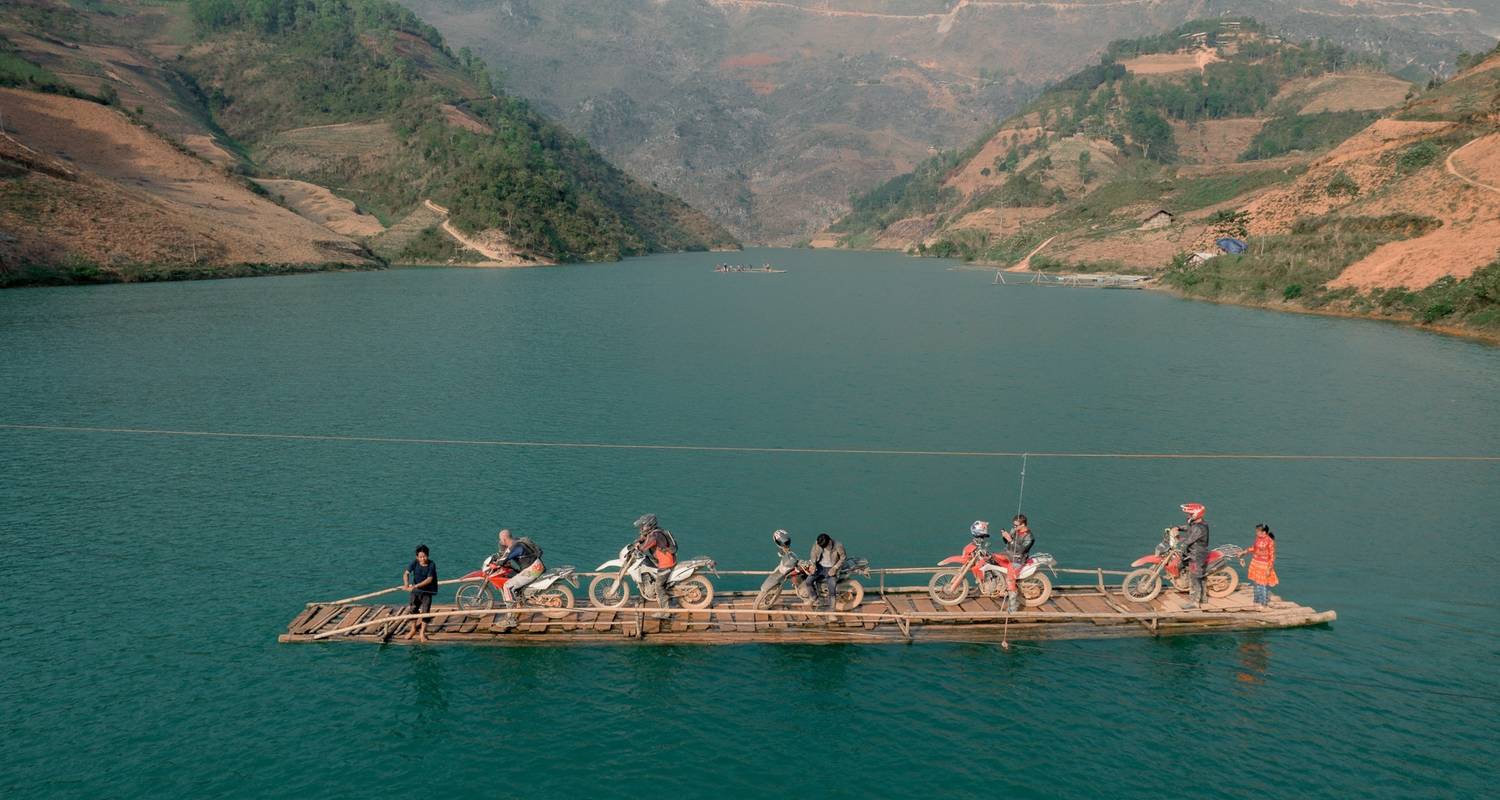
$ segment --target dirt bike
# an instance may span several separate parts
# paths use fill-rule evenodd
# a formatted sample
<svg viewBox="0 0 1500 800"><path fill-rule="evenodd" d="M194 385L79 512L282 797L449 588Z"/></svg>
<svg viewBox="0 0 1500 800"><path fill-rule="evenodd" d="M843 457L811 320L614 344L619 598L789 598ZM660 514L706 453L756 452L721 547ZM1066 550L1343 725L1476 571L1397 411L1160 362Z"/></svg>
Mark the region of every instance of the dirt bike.
<svg viewBox="0 0 1500 800"><path fill-rule="evenodd" d="M603 608L622 608L629 602L631 592L627 578L635 582L644 600L664 605L657 596L655 571L647 554L631 543L621 550L619 557L601 564L596 570L604 573L593 580L588 588L591 605ZM715 591L712 581L700 572L707 571L717 575L715 561L704 556L679 562L670 569L666 581L666 590L669 598L677 600L683 608L696 610L706 608L712 603ZM648 569L653 572L643 581L643 572Z"/></svg>
<svg viewBox="0 0 1500 800"><path fill-rule="evenodd" d="M961 554L944 559L939 565L957 564L957 568L936 572L928 584L929 597L942 606L955 606L967 599L972 590L985 597L1004 599L1010 594L1007 572L1011 565L1009 559L1002 555L993 555L984 547L970 543ZM1037 607L1047 602L1052 595L1053 585L1048 576L1040 571L1041 567L1055 568L1055 559L1049 554L1039 553L1028 558L1017 577L1017 588L1022 604L1027 607Z"/></svg>
<svg viewBox="0 0 1500 800"><path fill-rule="evenodd" d="M1166 528L1162 541L1156 547L1153 553L1136 560L1130 566L1138 568L1126 575L1121 584L1122 594L1130 601L1142 604L1148 603L1159 595L1168 580L1177 591L1190 591L1191 581L1177 528ZM1233 594L1239 583L1239 576L1233 565L1233 560L1242 558L1245 551L1237 545L1227 544L1213 548L1208 555L1204 573L1205 592L1208 597L1219 599Z"/></svg>
<svg viewBox="0 0 1500 800"><path fill-rule="evenodd" d="M769 574L759 590L755 602L755 609L767 609L775 607L779 602L786 586L789 581L795 594L805 606L811 607L816 603L808 580L816 571L811 561L799 561L794 553L788 550L782 553L778 567ZM859 575L869 577L868 561L863 559L849 559L845 558L837 571L835 592L837 598L833 608L838 611L852 611L862 603L864 592L862 584L852 576ZM817 599L827 601L826 582L819 582Z"/></svg>
<svg viewBox="0 0 1500 800"><path fill-rule="evenodd" d="M575 600L571 587L578 586L575 567L569 566L554 570L549 570L530 583L516 590L515 607L542 609L545 617L559 619L569 616L565 609L574 608ZM497 563L493 555L483 561L481 569L464 575L461 579L468 582L461 585L456 594L456 604L459 609L467 611L488 609L503 605L503 587L516 572Z"/></svg>

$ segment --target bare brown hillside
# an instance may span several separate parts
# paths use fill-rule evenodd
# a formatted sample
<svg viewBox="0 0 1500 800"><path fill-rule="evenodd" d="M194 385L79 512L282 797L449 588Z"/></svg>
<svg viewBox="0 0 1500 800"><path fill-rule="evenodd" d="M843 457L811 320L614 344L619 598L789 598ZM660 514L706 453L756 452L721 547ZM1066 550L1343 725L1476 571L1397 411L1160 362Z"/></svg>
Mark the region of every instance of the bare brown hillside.
<svg viewBox="0 0 1500 800"><path fill-rule="evenodd" d="M4 177L0 179L0 226L7 235L0 261L11 272L31 263L88 262L107 270L143 264L180 265L208 270L233 264L362 265L373 263L362 246L265 199L219 169L187 153L129 121L116 109L79 99L0 88L6 134L0 140Z"/></svg>

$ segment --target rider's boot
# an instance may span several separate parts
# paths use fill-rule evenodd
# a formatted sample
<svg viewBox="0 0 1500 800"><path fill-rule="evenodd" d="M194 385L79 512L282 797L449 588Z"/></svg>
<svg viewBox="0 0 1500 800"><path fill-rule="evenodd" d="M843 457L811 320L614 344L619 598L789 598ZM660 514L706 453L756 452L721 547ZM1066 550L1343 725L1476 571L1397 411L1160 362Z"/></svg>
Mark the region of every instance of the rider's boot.
<svg viewBox="0 0 1500 800"><path fill-rule="evenodd" d="M1200 576L1190 576L1190 584L1189 601L1184 607L1190 609L1200 609L1204 601L1204 579Z"/></svg>

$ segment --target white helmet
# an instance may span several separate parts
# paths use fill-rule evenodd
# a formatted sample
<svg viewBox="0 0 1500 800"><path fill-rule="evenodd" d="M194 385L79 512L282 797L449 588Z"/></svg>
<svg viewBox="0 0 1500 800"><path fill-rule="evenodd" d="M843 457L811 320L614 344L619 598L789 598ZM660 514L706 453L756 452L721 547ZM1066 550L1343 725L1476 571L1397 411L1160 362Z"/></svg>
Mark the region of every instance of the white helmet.
<svg viewBox="0 0 1500 800"><path fill-rule="evenodd" d="M779 547L791 547L791 538L788 532L783 529L777 529L773 534L773 540Z"/></svg>
<svg viewBox="0 0 1500 800"><path fill-rule="evenodd" d="M988 522L983 520L977 520L972 523L970 530L971 534L974 538L987 538L990 536Z"/></svg>

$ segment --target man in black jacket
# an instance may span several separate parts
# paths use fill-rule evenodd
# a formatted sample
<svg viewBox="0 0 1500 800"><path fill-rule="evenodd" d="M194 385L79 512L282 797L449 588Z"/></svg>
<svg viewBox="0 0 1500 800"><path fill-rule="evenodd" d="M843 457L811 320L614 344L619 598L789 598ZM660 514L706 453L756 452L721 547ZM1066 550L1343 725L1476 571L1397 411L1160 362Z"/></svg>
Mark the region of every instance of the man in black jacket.
<svg viewBox="0 0 1500 800"><path fill-rule="evenodd" d="M1201 503L1191 502L1179 506L1188 517L1187 526L1176 528L1179 532L1179 545L1183 550L1191 586L1189 608L1200 608L1204 601L1206 564L1209 551L1209 527L1204 518L1206 509Z"/></svg>

